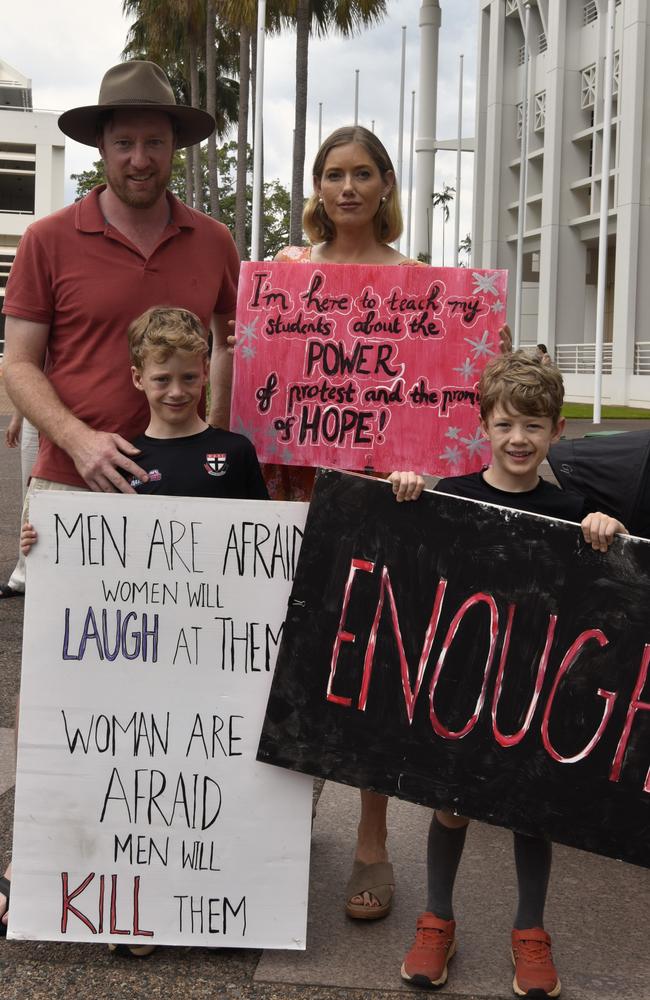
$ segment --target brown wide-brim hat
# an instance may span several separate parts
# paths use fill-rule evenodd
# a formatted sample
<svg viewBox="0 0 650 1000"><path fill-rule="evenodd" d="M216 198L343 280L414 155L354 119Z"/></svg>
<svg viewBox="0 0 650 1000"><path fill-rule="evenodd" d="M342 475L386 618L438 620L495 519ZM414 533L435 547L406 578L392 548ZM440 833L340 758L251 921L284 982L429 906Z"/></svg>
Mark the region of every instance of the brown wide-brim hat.
<svg viewBox="0 0 650 1000"><path fill-rule="evenodd" d="M210 114L197 108L177 104L170 84L163 70L156 63L140 60L131 60L113 67L106 72L101 83L98 104L71 109L63 113L57 120L61 131L72 139L89 146L97 146L97 127L99 116L104 112L114 110L153 111L166 113L173 119L176 129L176 144L180 148L196 144L211 135L215 127L215 121Z"/></svg>

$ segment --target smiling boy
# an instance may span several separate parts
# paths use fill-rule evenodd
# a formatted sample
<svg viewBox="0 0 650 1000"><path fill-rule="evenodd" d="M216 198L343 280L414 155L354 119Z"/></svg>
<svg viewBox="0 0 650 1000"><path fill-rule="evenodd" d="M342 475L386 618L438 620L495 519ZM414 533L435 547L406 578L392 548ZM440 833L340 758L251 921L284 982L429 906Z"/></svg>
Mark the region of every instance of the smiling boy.
<svg viewBox="0 0 650 1000"><path fill-rule="evenodd" d="M435 489L444 493L579 523L586 543L598 551L606 552L616 533L628 533L622 524L604 513L588 513L584 499L540 478L539 469L552 443L558 440L566 424L561 415L564 391L560 370L519 352L497 358L486 367L479 383L481 428L493 451L490 465L481 472L440 480ZM448 963L456 951L455 923L452 900L456 875L462 855L469 819L437 808L433 813L428 836L427 868L428 882L427 910L418 917L415 943L405 957L401 970L402 978L415 985L433 989L446 983ZM514 852L518 886L518 904L511 936L511 952L515 970L513 989L516 995L539 998L560 996L561 984L551 953L551 939L544 927L544 911L552 857L551 842L540 836L529 836L514 832Z"/></svg>
<svg viewBox="0 0 650 1000"><path fill-rule="evenodd" d="M207 334L197 316L185 309L157 307L147 311L132 323L127 333L132 364L131 372L134 384L146 397L150 412L149 423L144 433L132 442L139 449L138 464L149 474L147 483L131 476L130 485L138 493L180 496L255 499L269 499L253 445L244 436L219 428L210 427L198 412L209 373Z"/></svg>

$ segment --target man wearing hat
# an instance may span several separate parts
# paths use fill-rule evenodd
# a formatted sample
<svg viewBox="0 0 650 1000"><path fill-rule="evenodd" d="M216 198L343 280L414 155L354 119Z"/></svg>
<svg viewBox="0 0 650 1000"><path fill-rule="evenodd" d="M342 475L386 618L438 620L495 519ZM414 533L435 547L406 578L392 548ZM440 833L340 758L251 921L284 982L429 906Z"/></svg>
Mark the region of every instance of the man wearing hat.
<svg viewBox="0 0 650 1000"><path fill-rule="evenodd" d="M109 69L102 82L98 104L69 110L58 120L63 133L100 151L108 181L78 202L32 224L21 240L5 292L6 338L3 372L13 403L42 432L28 496L41 489L80 489L133 492L122 473L148 478L137 464L137 450L128 442L146 429L148 417L146 398L132 384L126 331L131 321L151 306L168 305L190 309L213 333L210 423L228 427L231 364L226 347L227 323L234 316L239 265L237 250L226 226L184 205L167 190L174 150L200 142L212 132L215 122L205 111L177 105L166 75L153 62L131 61ZM10 886L10 868L0 880L0 935L6 932Z"/></svg>
<svg viewBox="0 0 650 1000"><path fill-rule="evenodd" d="M200 109L178 105L164 72L152 62L133 60L111 68L102 80L98 104L66 111L58 120L63 133L100 151L108 181L79 201L31 225L22 237L7 285L3 311L6 315L5 382L15 404L41 431L41 442L30 488L87 488L98 491L133 492L121 473L147 478L137 464L137 450L128 442L146 428L147 402L132 384L126 332L129 322L151 306L166 305L190 309L213 333L211 423L228 427L231 361L226 347L227 323L235 313L239 258L228 228L183 204L167 190L174 151L201 141L214 131L214 119Z"/></svg>

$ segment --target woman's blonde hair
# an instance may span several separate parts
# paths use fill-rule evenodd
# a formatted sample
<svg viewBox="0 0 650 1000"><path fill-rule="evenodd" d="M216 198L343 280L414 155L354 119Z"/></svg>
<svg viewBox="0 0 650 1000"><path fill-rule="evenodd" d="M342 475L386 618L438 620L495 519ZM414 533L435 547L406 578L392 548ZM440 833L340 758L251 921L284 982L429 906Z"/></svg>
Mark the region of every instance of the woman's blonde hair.
<svg viewBox="0 0 650 1000"><path fill-rule="evenodd" d="M381 243L389 244L395 241L402 233L403 223L398 191L397 180L392 162L383 144L372 132L361 126L347 126L338 129L324 140L315 158L312 170L314 180L321 182L326 160L330 152L335 148L353 143L357 143L363 146L384 179L389 171L393 173L394 182L389 193L381 203L374 218L375 237ZM303 229L312 244L332 241L336 233L335 227L326 212L315 191L308 200L303 213Z"/></svg>
<svg viewBox="0 0 650 1000"><path fill-rule="evenodd" d="M183 351L196 355L207 356L209 350L207 334L199 318L193 313L182 308L154 307L146 311L129 325L127 335L132 365L141 372L146 359L151 356L156 364L164 364L175 351Z"/></svg>

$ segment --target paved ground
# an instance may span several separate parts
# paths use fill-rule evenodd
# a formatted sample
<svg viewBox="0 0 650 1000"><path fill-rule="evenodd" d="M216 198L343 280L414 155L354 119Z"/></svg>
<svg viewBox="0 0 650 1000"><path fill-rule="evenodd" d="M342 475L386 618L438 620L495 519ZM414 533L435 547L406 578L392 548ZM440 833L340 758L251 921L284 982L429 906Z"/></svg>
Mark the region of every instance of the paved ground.
<svg viewBox="0 0 650 1000"><path fill-rule="evenodd" d="M420 908L422 887L423 811L403 803L390 808L395 860L401 862L400 892L394 914L376 926L352 926L341 916L339 893L351 852L356 802L335 786L327 786L315 825L308 953L295 953L263 954L257 951L162 949L145 962L115 959L101 946L45 943L11 942L0 945L1 995L6 1000L74 997L113 998L185 998L219 1000L392 1000L408 991L399 981L399 964L410 937L414 914ZM563 926L559 943L566 1000L646 1000L650 993L650 968L646 930L650 921L650 872L559 848L554 885L569 897L572 928L565 933L563 916L554 903L551 916ZM471 844L471 865L492 874L460 899L466 930L458 960L458 978L441 995L463 996L467 1000L491 1000L511 996L506 941L507 910L498 914L484 902L502 892L511 900L508 835L501 831L475 832ZM13 808L11 745L14 700L18 692L23 600L0 601L0 667L4 685L0 702L0 857L9 858ZM13 567L19 511L19 456L0 445L0 580L5 580ZM4 434L9 412L0 391L0 434ZM572 420L568 434L581 437L590 423ZM613 426L628 430L650 426L643 422L620 421ZM491 952L491 933L498 942L498 953Z"/></svg>

